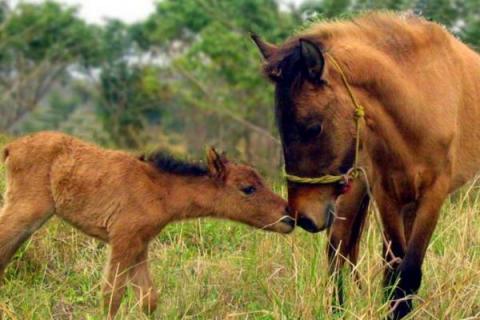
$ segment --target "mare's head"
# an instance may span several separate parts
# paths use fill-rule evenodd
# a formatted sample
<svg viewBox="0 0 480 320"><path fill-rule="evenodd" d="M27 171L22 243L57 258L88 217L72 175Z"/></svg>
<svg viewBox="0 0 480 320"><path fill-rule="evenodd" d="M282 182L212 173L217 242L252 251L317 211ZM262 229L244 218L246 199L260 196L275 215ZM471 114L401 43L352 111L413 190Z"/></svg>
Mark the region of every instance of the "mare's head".
<svg viewBox="0 0 480 320"><path fill-rule="evenodd" d="M353 166L355 126L353 118L353 106L339 74L321 43L313 37L293 38L279 47L265 42L253 34L252 37L265 59L264 71L275 87L275 108L277 123L282 142L285 164L285 169L288 174L304 177L313 177L344 174ZM309 232L319 232L329 227L334 220L335 200L341 189L339 184L319 185L303 184L288 182L288 193L289 203L297 218L297 224Z"/></svg>
<svg viewBox="0 0 480 320"><path fill-rule="evenodd" d="M219 154L211 147L207 152L208 173L211 179L214 179L218 188L216 209L220 215L227 217L232 220L242 222L257 228L283 233L289 233L294 229L295 221L289 214L288 203L266 186L265 182L255 169L249 166L229 161L224 154Z"/></svg>

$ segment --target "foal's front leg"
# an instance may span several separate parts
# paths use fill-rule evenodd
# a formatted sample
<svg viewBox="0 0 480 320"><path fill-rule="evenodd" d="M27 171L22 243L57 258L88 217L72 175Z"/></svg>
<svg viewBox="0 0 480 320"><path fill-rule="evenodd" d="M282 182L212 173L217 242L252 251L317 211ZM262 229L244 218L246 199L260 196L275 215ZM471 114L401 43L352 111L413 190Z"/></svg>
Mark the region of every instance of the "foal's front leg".
<svg viewBox="0 0 480 320"><path fill-rule="evenodd" d="M148 252L146 248L143 253L138 257L137 262L130 272L130 278L137 297L145 313L150 314L154 312L157 306L157 294L156 289L151 279L148 268Z"/></svg>
<svg viewBox="0 0 480 320"><path fill-rule="evenodd" d="M129 272L133 269L139 258L147 249L147 244L143 241L134 235L124 236L116 237L110 242L111 246L111 251L106 273L106 280L103 287L104 308L108 315L108 319L113 319L118 311L125 290Z"/></svg>

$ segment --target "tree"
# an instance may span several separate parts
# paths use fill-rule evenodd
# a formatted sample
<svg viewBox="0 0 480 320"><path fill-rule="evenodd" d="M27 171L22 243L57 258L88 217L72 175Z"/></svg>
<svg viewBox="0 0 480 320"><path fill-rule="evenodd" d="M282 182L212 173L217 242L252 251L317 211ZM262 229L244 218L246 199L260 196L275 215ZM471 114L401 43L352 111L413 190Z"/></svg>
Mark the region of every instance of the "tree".
<svg viewBox="0 0 480 320"><path fill-rule="evenodd" d="M176 110L190 109L189 117L192 121L185 121L183 129L195 138L190 144L193 150L201 151L205 143L219 143L228 149L240 155L246 155L247 160L275 159L280 162L280 149L275 133L273 111L272 88L263 78L260 71L261 59L249 36L250 32L259 33L271 40L278 41L288 36L301 23L301 17L290 11L281 10L277 1L244 0L240 1L187 0L183 1L166 0L158 3L156 11L144 24L135 26L135 35L144 50L155 54L165 61L170 68L172 76L169 80L177 98Z"/></svg>
<svg viewBox="0 0 480 320"><path fill-rule="evenodd" d="M21 3L17 7L7 14L0 29L0 112L2 116L0 120L0 131L8 130L25 115L35 109L57 79L73 64L85 66L96 61L98 44L96 37L96 28L88 25L82 20L76 16L76 9L66 7L54 2L48 1L40 4Z"/></svg>
<svg viewBox="0 0 480 320"><path fill-rule="evenodd" d="M105 129L110 134L111 138L118 146L130 148L137 148L144 144L140 134L150 122L158 122L164 106L169 101L171 94L167 83L161 83L161 77L160 68L151 63L145 63L141 61L143 53L138 47L132 36L130 29L120 21L112 20L106 26L103 32L102 65L98 85L98 94L96 108Z"/></svg>
<svg viewBox="0 0 480 320"><path fill-rule="evenodd" d="M461 20L460 18L459 29L461 29L457 32L462 39L471 45L478 50L480 50L480 14L478 10L480 6L480 0L471 0L463 3L462 8L463 13L460 14Z"/></svg>

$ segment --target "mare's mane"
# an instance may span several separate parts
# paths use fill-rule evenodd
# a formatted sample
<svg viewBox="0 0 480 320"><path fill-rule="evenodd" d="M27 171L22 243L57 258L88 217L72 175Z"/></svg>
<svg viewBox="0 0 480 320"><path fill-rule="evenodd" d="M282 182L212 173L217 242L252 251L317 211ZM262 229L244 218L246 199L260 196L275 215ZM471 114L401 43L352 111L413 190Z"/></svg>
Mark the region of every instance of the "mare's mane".
<svg viewBox="0 0 480 320"><path fill-rule="evenodd" d="M349 46L355 43L361 43L377 50L386 52L394 58L400 58L410 56L416 52L425 48L433 51L438 46L445 46L450 35L446 28L436 23L427 20L410 12L396 13L387 11L365 13L354 18L342 20L330 20L314 23L309 27L290 38L270 57L264 67L264 73L269 77L286 77L291 83L299 75L294 72L300 70L294 66L299 62L299 39L306 39L317 44L322 51L334 50L340 47ZM345 63L354 63L354 61L345 61Z"/></svg>

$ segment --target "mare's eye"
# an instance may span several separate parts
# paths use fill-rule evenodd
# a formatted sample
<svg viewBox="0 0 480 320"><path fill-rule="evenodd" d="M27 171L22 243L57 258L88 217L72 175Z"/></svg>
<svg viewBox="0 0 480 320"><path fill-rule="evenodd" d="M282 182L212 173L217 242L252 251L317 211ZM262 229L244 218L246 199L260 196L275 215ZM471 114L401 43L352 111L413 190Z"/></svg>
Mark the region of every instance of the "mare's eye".
<svg viewBox="0 0 480 320"><path fill-rule="evenodd" d="M253 194L256 190L257 189L253 186L248 186L241 189L241 190L244 194L249 195Z"/></svg>
<svg viewBox="0 0 480 320"><path fill-rule="evenodd" d="M320 124L315 124L307 127L302 130L302 137L306 139L308 139L316 137L323 131L323 126Z"/></svg>

